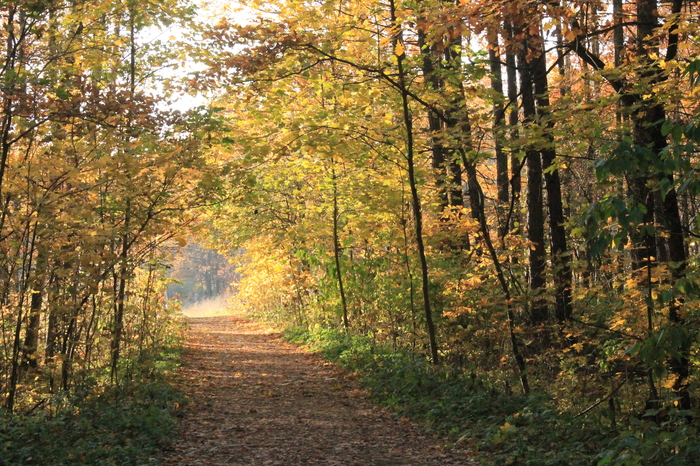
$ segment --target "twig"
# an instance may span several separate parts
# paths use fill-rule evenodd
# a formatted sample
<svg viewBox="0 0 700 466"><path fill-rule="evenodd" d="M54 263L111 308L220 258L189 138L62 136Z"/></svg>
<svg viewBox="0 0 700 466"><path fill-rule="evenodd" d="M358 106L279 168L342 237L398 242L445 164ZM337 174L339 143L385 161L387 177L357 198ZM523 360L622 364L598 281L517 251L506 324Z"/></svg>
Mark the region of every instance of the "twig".
<svg viewBox="0 0 700 466"><path fill-rule="evenodd" d="M616 394L629 379L629 375L626 375L624 379L607 395L576 415L575 418L581 417L612 397ZM636 364L632 372L634 372L641 362Z"/></svg>

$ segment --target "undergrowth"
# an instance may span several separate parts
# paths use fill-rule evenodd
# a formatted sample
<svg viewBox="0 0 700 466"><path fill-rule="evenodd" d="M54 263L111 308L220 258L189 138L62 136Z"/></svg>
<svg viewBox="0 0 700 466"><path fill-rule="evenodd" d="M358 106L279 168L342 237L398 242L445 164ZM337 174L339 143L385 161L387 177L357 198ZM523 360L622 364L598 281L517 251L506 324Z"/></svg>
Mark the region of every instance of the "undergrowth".
<svg viewBox="0 0 700 466"><path fill-rule="evenodd" d="M678 422L683 413L668 413L666 424L644 419L633 419L615 429L602 425L594 417L578 416L559 410L551 399L542 394L520 395L506 393L468 371L447 367L436 367L407 353L395 352L364 337L331 330L319 330L312 333L302 330L290 330L285 333L288 340L306 345L326 358L357 374L363 384L380 404L389 408L399 416L405 416L415 420L427 428L458 443L466 442L476 445L485 464L540 465L593 465L597 464L650 465L668 464L677 465L699 464L700 448L696 427L685 421Z"/></svg>
<svg viewBox="0 0 700 466"><path fill-rule="evenodd" d="M169 384L164 375L177 362L176 351L170 348L149 364L148 376L116 386L103 387L96 383L83 385L68 395L60 392L50 397L41 408L28 413L0 416L0 465L49 465L53 466L94 465L140 465L157 464L158 452L169 444L176 427L177 411L185 401L184 395Z"/></svg>

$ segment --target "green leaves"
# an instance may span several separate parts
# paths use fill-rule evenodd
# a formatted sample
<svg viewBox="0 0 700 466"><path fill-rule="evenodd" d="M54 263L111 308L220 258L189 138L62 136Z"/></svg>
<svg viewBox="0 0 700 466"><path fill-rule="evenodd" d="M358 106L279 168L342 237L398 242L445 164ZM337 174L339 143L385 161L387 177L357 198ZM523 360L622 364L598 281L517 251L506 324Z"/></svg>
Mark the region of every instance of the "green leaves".
<svg viewBox="0 0 700 466"><path fill-rule="evenodd" d="M82 397L62 401L57 395L50 402L53 412L50 417L41 413L15 418L4 416L0 419L0 456L9 464L95 465L100 464L151 464L150 460L171 442L177 426L176 414L179 406L185 403L184 395L162 382L144 382L130 385L124 390L111 390L104 393L85 391Z"/></svg>
<svg viewBox="0 0 700 466"><path fill-rule="evenodd" d="M699 86L700 82L700 59L695 58L687 65L682 74L683 77L687 76L689 80L691 87Z"/></svg>

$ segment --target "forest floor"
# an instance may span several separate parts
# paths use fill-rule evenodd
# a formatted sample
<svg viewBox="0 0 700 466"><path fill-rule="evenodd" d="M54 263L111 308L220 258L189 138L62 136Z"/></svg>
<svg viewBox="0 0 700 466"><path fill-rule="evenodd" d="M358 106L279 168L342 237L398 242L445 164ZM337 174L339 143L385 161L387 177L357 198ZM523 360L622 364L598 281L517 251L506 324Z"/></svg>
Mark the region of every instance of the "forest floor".
<svg viewBox="0 0 700 466"><path fill-rule="evenodd" d="M279 334L240 315L191 318L183 365L179 372L178 383L191 401L184 410L179 436L162 461L167 465L291 465L375 465L472 465L477 463L464 451L446 449L440 440L422 432L408 419L399 419L372 403L351 376L300 347L284 342Z"/></svg>

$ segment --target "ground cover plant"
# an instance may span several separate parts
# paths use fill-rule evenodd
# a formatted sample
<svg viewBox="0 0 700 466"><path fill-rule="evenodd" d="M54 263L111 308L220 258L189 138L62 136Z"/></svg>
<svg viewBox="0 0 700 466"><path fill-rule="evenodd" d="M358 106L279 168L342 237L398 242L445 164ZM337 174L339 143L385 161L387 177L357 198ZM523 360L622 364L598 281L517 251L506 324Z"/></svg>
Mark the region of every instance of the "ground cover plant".
<svg viewBox="0 0 700 466"><path fill-rule="evenodd" d="M6 465L127 465L156 464L161 451L171 444L177 425L177 413L185 401L184 395L165 381L135 382L119 388L112 388L96 393L91 390L71 395L67 398L55 397L37 412L20 415L10 418L4 417L0 423L0 455Z"/></svg>

